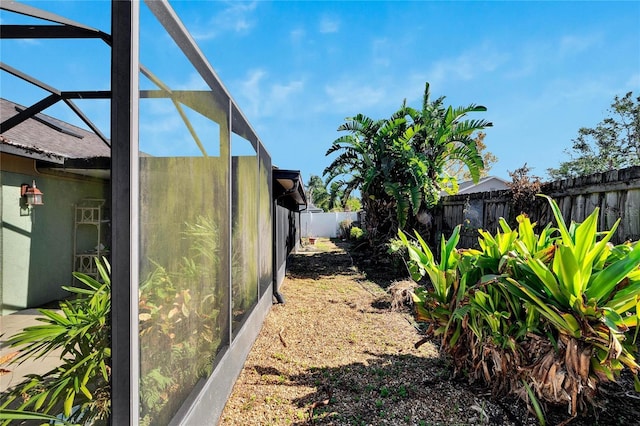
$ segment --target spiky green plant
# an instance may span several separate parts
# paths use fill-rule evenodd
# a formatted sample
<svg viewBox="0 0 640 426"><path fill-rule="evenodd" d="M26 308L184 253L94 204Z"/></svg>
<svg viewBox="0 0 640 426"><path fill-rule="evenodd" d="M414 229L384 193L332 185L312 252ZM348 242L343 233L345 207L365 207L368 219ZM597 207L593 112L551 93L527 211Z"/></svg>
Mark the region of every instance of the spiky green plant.
<svg viewBox="0 0 640 426"><path fill-rule="evenodd" d="M547 364L561 365L566 374L537 377L536 390L549 399L556 389L564 389L563 398L570 401L572 414L577 414L579 404L584 406L593 396L597 381L615 380L625 365L634 373L638 372L636 334L629 331L638 326L638 309L640 305L640 243L615 246L608 244L620 220L606 233L598 233L597 226L599 211L598 207L580 224L572 222L568 228L555 201L545 196L549 201L560 235L555 241L553 259L545 262L538 252L531 252L522 240L518 245L521 254L518 277L507 276L501 282L509 291L517 295L539 313L555 330L562 360L557 355L547 354Z"/></svg>
<svg viewBox="0 0 640 426"><path fill-rule="evenodd" d="M416 243L409 241L404 234L398 233L409 254L408 266L413 278L429 277L428 285L417 290L414 298L417 318L431 323L430 332L441 340L442 347L453 359L456 372L464 372L472 379L483 379L499 393L513 393L532 403L539 419L545 403L568 404L572 416L587 409L595 399L598 382L617 379L625 366L634 374L638 391L637 337L640 318L640 242L612 246L609 242L618 224L605 233L597 230L598 208L580 224L572 223L567 226L555 201L547 197L558 228L548 225L537 234L534 225L525 215L518 216L518 229L512 229L502 218L496 235L480 231L479 249L456 249L458 227L449 240L441 239L441 262L436 262L430 250L418 234Z"/></svg>
<svg viewBox="0 0 640 426"><path fill-rule="evenodd" d="M106 259L101 260L95 259L100 279L76 272L72 275L84 286L63 286L64 289L74 294L74 298L60 302L60 313L50 309L38 309L44 317L38 319L45 324L28 327L10 338L8 342L12 347L21 348L21 353L11 362L19 363L45 357L57 350L61 350L59 366L41 375L31 373L25 380L2 395L4 401L0 407L7 424L23 412L25 416L32 416L32 412L55 415L65 423L77 423L90 424L105 421L110 414L110 388L109 384L111 356L110 335L110 265Z"/></svg>

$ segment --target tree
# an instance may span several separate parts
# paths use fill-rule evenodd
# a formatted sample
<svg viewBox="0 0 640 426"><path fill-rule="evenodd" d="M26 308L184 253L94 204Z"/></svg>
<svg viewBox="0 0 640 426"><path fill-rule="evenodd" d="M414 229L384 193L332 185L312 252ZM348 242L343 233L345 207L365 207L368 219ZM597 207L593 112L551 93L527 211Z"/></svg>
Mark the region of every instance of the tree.
<svg viewBox="0 0 640 426"><path fill-rule="evenodd" d="M349 132L335 140L326 155L340 153L324 171L327 181L337 183L343 192L343 204L353 190L360 190L367 220L366 229L372 246L383 243L395 235L398 229L410 224L414 225L421 210L428 209L437 203L442 190L457 191L457 180L446 173L446 165L452 161L458 161L465 165L476 182L484 165L473 136L474 132L492 125L484 120L464 120L467 113L486 111L486 107L473 105L455 108L443 106L444 96L431 102L429 86L426 82L422 108L416 109L407 106L405 100L399 110L386 119L374 120L362 114L349 118L337 130Z"/></svg>
<svg viewBox="0 0 640 426"><path fill-rule="evenodd" d="M477 140L473 135L486 127L491 127L492 123L485 120L464 120L468 113L475 112L485 112L487 107L471 104L466 107L444 107L444 95L432 102L430 98L430 85L426 82L422 110L406 108L414 134L411 141L412 148L425 162L427 180L422 190L425 203L429 207L435 205L439 199L439 194L443 190L453 193L457 192L457 179L446 172L448 164L457 162L464 165L473 181L477 182L484 167L484 163L478 149Z"/></svg>
<svg viewBox="0 0 640 426"><path fill-rule="evenodd" d="M307 184L307 194L309 201L317 207L322 209L325 211L329 211L329 204L330 196L323 181L321 177L316 175L311 175L309 180Z"/></svg>
<svg viewBox="0 0 640 426"><path fill-rule="evenodd" d="M407 128L403 108L388 119L375 120L362 114L347 119L337 130L349 132L335 140L325 155L340 153L324 171L327 181L337 185L343 192L343 202L349 199L351 193L356 190L360 190L364 209L367 213L368 233L370 241L378 241L378 235L386 235L388 230L393 226L394 219L393 210L392 186L399 180L397 175L401 172L398 160L402 155L397 143ZM408 138L401 138L405 143Z"/></svg>
<svg viewBox="0 0 640 426"><path fill-rule="evenodd" d="M570 155L571 160L561 163L557 169L553 168L548 169L549 176L553 179L561 179L598 173L632 166L640 165L640 95L635 98L632 91L622 97L616 96L608 111L611 115L598 124L595 128L579 128L578 137L572 140L573 144L571 150L564 151Z"/></svg>
<svg viewBox="0 0 640 426"><path fill-rule="evenodd" d="M362 204L361 202L358 198L351 196L347 200L345 208L346 211L357 212L361 210L362 208Z"/></svg>
<svg viewBox="0 0 640 426"><path fill-rule="evenodd" d="M339 182L335 181L331 182L327 182L329 190L320 177L312 174L307 184L307 194L308 200L316 206L326 212L347 210L350 211L357 211L361 209L361 202L355 197L351 196L345 197Z"/></svg>
<svg viewBox="0 0 640 426"><path fill-rule="evenodd" d="M480 173L480 177L486 177L494 164L497 163L498 159L495 155L487 150L487 146L484 142L487 133L482 132L478 132L474 138L478 152L481 156L484 164L484 166ZM458 161L452 161L447 165L446 172L448 175L456 177L457 181L462 182L472 180L471 175L462 162Z"/></svg>

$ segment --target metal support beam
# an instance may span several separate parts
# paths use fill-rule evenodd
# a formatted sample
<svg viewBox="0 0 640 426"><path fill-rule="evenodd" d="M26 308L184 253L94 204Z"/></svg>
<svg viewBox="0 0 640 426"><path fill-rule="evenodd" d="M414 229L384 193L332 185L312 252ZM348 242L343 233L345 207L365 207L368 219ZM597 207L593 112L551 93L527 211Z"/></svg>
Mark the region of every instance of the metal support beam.
<svg viewBox="0 0 640 426"><path fill-rule="evenodd" d="M51 93L60 95L60 91L22 72L15 68L14 68L3 62L0 62L0 69L9 73L31 84Z"/></svg>
<svg viewBox="0 0 640 426"><path fill-rule="evenodd" d="M6 1L0 1L0 9L31 17L48 21L67 26L103 34L108 38L109 36L96 29L84 25L52 13L15 1ZM1 34L0 38L3 38L4 34Z"/></svg>
<svg viewBox="0 0 640 426"><path fill-rule="evenodd" d="M70 99L111 99L111 91L71 91L63 92L4 63L0 61L0 69L13 75L52 94L52 95L41 101L37 104L31 106L17 117L13 117L1 124L1 132L5 132L62 99L91 130L98 135L107 146L110 146L109 140L104 135L82 112Z"/></svg>
<svg viewBox="0 0 640 426"><path fill-rule="evenodd" d="M58 102L61 98L58 94L52 94L42 100L0 123L0 133L4 133L42 111L52 105Z"/></svg>
<svg viewBox="0 0 640 426"><path fill-rule="evenodd" d="M111 37L107 34L97 30L65 25L0 25L0 39L92 39L103 39L107 44L111 44Z"/></svg>
<svg viewBox="0 0 640 426"><path fill-rule="evenodd" d="M138 157L138 139L139 43L139 4L136 0L112 1L112 49L111 84L112 89L111 110L112 174L111 178L112 218L112 338L111 425L138 425L138 393L139 363L137 298L138 286Z"/></svg>

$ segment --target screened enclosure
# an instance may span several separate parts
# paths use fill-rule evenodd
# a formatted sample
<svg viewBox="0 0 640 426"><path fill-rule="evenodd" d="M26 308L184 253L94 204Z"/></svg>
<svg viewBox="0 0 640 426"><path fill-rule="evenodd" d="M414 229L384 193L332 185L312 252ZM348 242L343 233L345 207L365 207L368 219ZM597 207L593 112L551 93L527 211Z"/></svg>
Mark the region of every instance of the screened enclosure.
<svg viewBox="0 0 640 426"><path fill-rule="evenodd" d="M3 10L44 20L41 32L33 26L11 29L24 38L73 38L86 31L97 34L110 47L111 87L93 96L110 102L110 124L101 130L111 146L107 168L110 192L103 194L105 209L110 212L110 249L108 253L112 267L112 363L111 378L112 424L215 424L273 299L274 267L274 209L271 156L167 1L117 1L111 3L111 33L91 29L47 11L3 3ZM56 35L44 30L54 21ZM30 110L46 109L44 102Z"/></svg>
<svg viewBox="0 0 640 426"><path fill-rule="evenodd" d="M195 45L176 15L166 3L148 2L140 5L139 54L141 69L139 77L139 226L139 271L138 328L140 424L168 424L179 413L186 418L197 414L189 411L190 404L196 406L199 393L206 392L206 385L217 366L222 365L258 305L262 278L265 289L272 281L271 243L272 237L270 184L268 171L271 167L271 159L251 127ZM155 58L153 69L145 66L147 56Z"/></svg>

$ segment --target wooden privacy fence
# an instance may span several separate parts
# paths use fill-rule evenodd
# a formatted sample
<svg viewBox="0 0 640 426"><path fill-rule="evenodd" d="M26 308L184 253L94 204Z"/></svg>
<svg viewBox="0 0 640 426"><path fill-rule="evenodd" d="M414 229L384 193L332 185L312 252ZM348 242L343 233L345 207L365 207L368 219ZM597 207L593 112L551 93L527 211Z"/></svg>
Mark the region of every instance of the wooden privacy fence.
<svg viewBox="0 0 640 426"><path fill-rule="evenodd" d="M571 221L582 222L596 207L600 208L598 230L609 230L618 218L622 219L611 242L619 243L629 240L634 241L640 239L640 166L542 184L541 193L551 196L558 203L567 224ZM499 226L499 218L503 217L513 226L515 222L515 218L520 212L513 211L513 198L510 190L504 190L443 197L433 216L433 236L438 240L443 233L447 238L454 227L459 224L463 225L459 247L478 247L478 229L484 229L494 234ZM553 217L547 201L541 197L536 197L522 210L540 227L544 227Z"/></svg>

